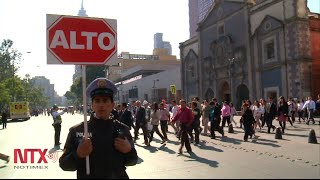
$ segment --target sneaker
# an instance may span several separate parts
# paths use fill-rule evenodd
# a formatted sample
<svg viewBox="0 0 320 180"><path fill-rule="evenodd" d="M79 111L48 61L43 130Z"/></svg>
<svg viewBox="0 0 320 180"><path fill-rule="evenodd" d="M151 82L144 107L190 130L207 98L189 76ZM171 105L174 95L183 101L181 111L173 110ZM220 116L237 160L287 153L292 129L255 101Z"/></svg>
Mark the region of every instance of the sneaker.
<svg viewBox="0 0 320 180"><path fill-rule="evenodd" d="M189 150L186 152L191 153L192 153L192 150Z"/></svg>
<svg viewBox="0 0 320 180"><path fill-rule="evenodd" d="M182 153L182 148L179 148L178 153L178 154L182 154L183 152Z"/></svg>

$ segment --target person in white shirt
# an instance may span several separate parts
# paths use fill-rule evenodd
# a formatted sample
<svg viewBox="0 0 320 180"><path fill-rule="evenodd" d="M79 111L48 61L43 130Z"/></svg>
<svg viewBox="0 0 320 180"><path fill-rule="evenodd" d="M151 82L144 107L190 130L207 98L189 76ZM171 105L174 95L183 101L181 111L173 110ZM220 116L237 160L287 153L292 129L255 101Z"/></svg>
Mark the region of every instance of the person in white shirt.
<svg viewBox="0 0 320 180"><path fill-rule="evenodd" d="M204 100L204 105L202 107L202 125L204 128L204 134L205 136L209 136L211 134L207 134L208 130L210 131L208 123L209 123L209 118L211 107L209 106L209 102L206 100Z"/></svg>
<svg viewBox="0 0 320 180"><path fill-rule="evenodd" d="M314 125L315 123L315 121L313 117L313 112L314 114L315 108L316 108L315 103L310 96L309 96L307 101L305 103L303 107L303 109L306 109L308 113L308 119L306 124L309 125L309 121L312 120Z"/></svg>
<svg viewBox="0 0 320 180"><path fill-rule="evenodd" d="M236 110L233 104L234 103L230 103L230 113L231 117L230 117L232 122L236 125L234 126L237 126L237 124L234 119L234 117L237 113L236 114Z"/></svg>
<svg viewBox="0 0 320 180"><path fill-rule="evenodd" d="M300 124L301 122L301 120L302 118L305 123L305 119L303 115L304 113L303 105L305 104L301 103L303 102L297 101L298 118Z"/></svg>
<svg viewBox="0 0 320 180"><path fill-rule="evenodd" d="M164 138L167 141L168 140L167 135L167 128L168 122L170 119L170 115L169 111L165 108L165 104L164 103L160 103L160 122L161 130L163 134Z"/></svg>
<svg viewBox="0 0 320 180"><path fill-rule="evenodd" d="M58 112L58 108L59 109L57 105L56 104L53 106L52 113L53 121L52 126L54 127L55 133L54 137L55 145L55 146L59 146L61 144L60 141L61 126L62 120L61 115L62 115L66 112L62 111L64 112Z"/></svg>
<svg viewBox="0 0 320 180"><path fill-rule="evenodd" d="M261 121L261 127L263 128L266 122L265 116L266 108L266 100L262 98L260 100L260 106L261 110L262 110L260 119Z"/></svg>
<svg viewBox="0 0 320 180"><path fill-rule="evenodd" d="M151 124L153 127L151 131L150 132L150 136L149 145L152 141L153 139L153 135L155 131L158 135L159 135L162 140L161 144L165 143L166 141L164 137L160 132L158 128L160 121L161 116L160 111L158 105L158 103L154 103L152 106L151 111L150 118L151 116Z"/></svg>
<svg viewBox="0 0 320 180"><path fill-rule="evenodd" d="M256 130L257 126L258 125L261 131L261 125L260 120L262 112L263 114L263 110L260 106L260 104L258 100L255 100L254 102L253 109L252 107L253 114L255 121L254 130Z"/></svg>
<svg viewBox="0 0 320 180"><path fill-rule="evenodd" d="M172 103L172 110L171 108L172 115L171 120L175 117L178 112L179 108L176 102L176 100L173 100ZM178 136L180 129L180 121L178 120L171 124L171 125L173 128L177 137L178 137Z"/></svg>

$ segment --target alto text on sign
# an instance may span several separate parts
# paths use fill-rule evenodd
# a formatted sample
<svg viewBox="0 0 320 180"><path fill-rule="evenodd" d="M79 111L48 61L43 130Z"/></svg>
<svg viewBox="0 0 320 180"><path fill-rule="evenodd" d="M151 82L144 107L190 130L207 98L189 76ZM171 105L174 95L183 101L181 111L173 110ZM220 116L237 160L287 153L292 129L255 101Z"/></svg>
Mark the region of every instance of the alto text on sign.
<svg viewBox="0 0 320 180"><path fill-rule="evenodd" d="M51 15L47 14L47 64L80 64L84 65L95 64L106 64L110 61L115 61L117 57L117 34L116 32L117 24L116 20L109 19L93 18L73 16L69 16Z"/></svg>

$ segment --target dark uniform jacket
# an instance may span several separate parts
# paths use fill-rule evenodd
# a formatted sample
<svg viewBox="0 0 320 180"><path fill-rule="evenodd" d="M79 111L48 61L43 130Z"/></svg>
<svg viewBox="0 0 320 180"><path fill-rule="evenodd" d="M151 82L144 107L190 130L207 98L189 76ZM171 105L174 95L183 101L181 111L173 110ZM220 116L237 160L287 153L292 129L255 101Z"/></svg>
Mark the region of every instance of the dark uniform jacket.
<svg viewBox="0 0 320 180"><path fill-rule="evenodd" d="M133 125L134 127L133 122L131 111L130 111L127 109L125 109L125 110L120 113L122 114L119 114L120 118L120 122L124 123L125 124L129 127L130 130Z"/></svg>
<svg viewBox="0 0 320 180"><path fill-rule="evenodd" d="M8 116L7 112L3 112L2 115L1 119L2 119L3 122L7 122Z"/></svg>
<svg viewBox="0 0 320 180"><path fill-rule="evenodd" d="M247 109L246 110L242 116L243 120L243 125L246 127L251 127L255 122L254 116L253 115L252 110L250 110L249 108Z"/></svg>
<svg viewBox="0 0 320 180"><path fill-rule="evenodd" d="M145 108L141 106L135 110L137 111L136 113L135 120L136 118L136 123L139 124L146 124L147 122L145 118L146 114Z"/></svg>
<svg viewBox="0 0 320 180"><path fill-rule="evenodd" d="M192 125L192 127L199 127L200 125L200 121L201 113L199 108L196 108L192 111L195 113L194 118Z"/></svg>
<svg viewBox="0 0 320 180"><path fill-rule="evenodd" d="M274 119L277 113L277 105L273 102L272 101L270 108L269 114L270 118Z"/></svg>
<svg viewBox="0 0 320 180"><path fill-rule="evenodd" d="M284 116L288 116L288 104L286 102L283 104L279 104L278 107L278 117L280 114L281 111L284 115Z"/></svg>
<svg viewBox="0 0 320 180"><path fill-rule="evenodd" d="M90 175L86 175L86 158L79 158L77 155L77 148L79 144L82 140L84 136L84 124L82 123L70 128L69 132L64 149L64 153L59 160L60 166L63 170L68 171L73 171L77 170L77 179L86 179L90 178L93 179L97 178L108 179L112 178L115 179L123 178L127 179L129 177L126 173L126 166L131 166L136 164L138 158L136 150L135 150L131 135L128 128L124 125L118 121L114 120L100 120L91 115L90 121L88 121L88 137L91 138L93 149L92 153L89 155L90 163ZM132 150L128 153L124 154L116 150L114 146L114 141L115 137L119 136L119 132L124 135L128 139L132 146Z"/></svg>

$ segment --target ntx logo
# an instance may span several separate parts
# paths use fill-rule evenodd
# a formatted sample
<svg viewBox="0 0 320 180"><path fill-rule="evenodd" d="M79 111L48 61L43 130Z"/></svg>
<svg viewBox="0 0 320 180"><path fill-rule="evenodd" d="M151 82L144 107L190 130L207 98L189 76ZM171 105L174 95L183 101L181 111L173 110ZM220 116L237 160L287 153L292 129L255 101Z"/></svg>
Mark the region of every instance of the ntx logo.
<svg viewBox="0 0 320 180"><path fill-rule="evenodd" d="M46 158L46 151L47 153L48 149L22 149L24 150L18 149L14 149L14 163L16 164L20 162L20 163L24 164L29 163L33 164L35 163L40 164L38 163L43 163L47 164L48 162ZM15 169L48 169L48 166L31 166L17 165L19 166L14 166ZM54 152L47 155L47 157L53 161L51 162L56 162L58 159L58 153L56 152Z"/></svg>
<svg viewBox="0 0 320 180"><path fill-rule="evenodd" d="M14 163L18 163L18 159L19 159L21 163L35 163L35 158L40 158L38 159L37 159L37 163L48 163L46 159L45 155L48 149L40 150L42 149L23 149L23 154L21 150L22 149L14 149Z"/></svg>
<svg viewBox="0 0 320 180"><path fill-rule="evenodd" d="M23 153L21 149L14 149L14 163L18 163L18 158L20 161L20 163L35 163L35 158L39 157L37 163L48 163L45 155L48 150L49 149L40 150L42 149L23 149ZM58 154L55 150L55 152L48 154L47 157L53 161L51 162L56 162L58 159Z"/></svg>

